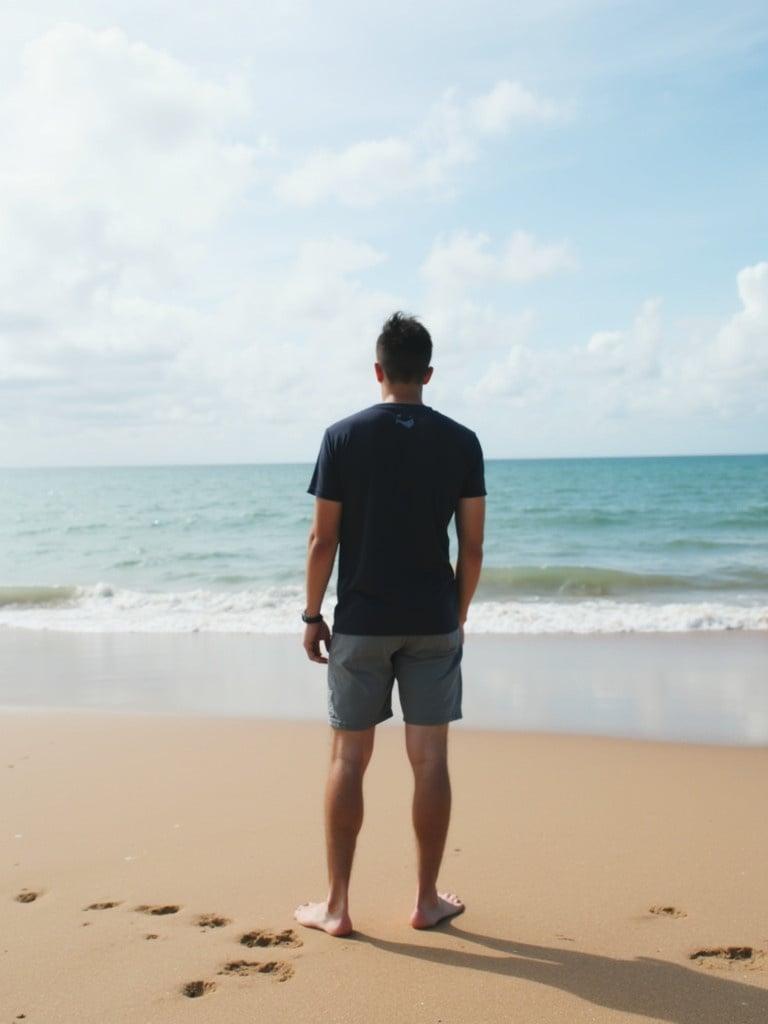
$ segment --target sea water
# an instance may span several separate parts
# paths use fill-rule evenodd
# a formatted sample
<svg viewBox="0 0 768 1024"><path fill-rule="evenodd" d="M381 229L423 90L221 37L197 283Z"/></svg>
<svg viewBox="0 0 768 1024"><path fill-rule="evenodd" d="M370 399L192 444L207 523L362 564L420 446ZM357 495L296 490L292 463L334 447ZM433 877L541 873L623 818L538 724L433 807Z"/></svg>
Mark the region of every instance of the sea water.
<svg viewBox="0 0 768 1024"><path fill-rule="evenodd" d="M303 582L307 538L314 499L307 493L311 464L0 469L0 625L85 632L102 631L172 632L201 631L268 633L295 632L304 601ZM466 630L493 633L572 633L768 629L768 456L486 460L487 520L484 569ZM332 583L323 609L330 618L335 597ZM455 559L456 541L451 527L451 557Z"/></svg>

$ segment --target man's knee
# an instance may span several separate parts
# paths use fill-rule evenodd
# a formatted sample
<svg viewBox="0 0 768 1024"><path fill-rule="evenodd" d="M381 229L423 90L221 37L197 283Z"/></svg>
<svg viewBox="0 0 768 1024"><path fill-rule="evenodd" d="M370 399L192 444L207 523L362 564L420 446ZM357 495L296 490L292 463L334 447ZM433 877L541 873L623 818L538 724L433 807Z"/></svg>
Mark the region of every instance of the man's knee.
<svg viewBox="0 0 768 1024"><path fill-rule="evenodd" d="M331 753L332 764L339 769L351 772L364 772L372 755L374 735L374 728L363 730L348 730L334 729Z"/></svg>
<svg viewBox="0 0 768 1024"><path fill-rule="evenodd" d="M448 723L440 725L429 726L406 725L406 746L408 757L413 768L414 772L447 772L447 741Z"/></svg>

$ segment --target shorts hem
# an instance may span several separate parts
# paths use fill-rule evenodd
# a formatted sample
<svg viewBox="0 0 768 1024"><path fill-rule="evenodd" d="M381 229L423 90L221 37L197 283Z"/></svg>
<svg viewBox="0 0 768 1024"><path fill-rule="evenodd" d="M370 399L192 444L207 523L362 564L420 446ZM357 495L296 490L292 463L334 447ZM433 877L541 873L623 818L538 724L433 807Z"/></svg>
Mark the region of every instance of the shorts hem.
<svg viewBox="0 0 768 1024"><path fill-rule="evenodd" d="M394 712L390 712L369 723L361 725L346 724L337 719L329 718L329 723L332 728L348 731L363 731L381 723L393 717Z"/></svg>
<svg viewBox="0 0 768 1024"><path fill-rule="evenodd" d="M427 726L449 724L450 722L459 720L463 718L463 714L460 712L447 717L443 717L437 720L421 721L416 721L411 718L404 718L404 724Z"/></svg>

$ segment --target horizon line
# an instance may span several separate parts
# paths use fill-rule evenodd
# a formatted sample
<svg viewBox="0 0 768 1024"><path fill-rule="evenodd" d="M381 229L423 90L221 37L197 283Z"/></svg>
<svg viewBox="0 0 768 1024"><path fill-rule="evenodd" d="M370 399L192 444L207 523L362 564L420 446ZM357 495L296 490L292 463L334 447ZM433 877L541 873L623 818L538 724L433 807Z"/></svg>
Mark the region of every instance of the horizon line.
<svg viewBox="0 0 768 1024"><path fill-rule="evenodd" d="M128 463L118 463L106 464L102 463L55 465L46 464L30 465L0 466L0 471L12 470L63 469L103 469L188 468L290 466L310 466L314 464L315 458L308 460L301 460L262 462L208 462ZM756 451L754 452L724 452L614 455L516 456L484 457L485 463L502 462L602 461L667 459L710 458L758 458L768 456L768 451Z"/></svg>

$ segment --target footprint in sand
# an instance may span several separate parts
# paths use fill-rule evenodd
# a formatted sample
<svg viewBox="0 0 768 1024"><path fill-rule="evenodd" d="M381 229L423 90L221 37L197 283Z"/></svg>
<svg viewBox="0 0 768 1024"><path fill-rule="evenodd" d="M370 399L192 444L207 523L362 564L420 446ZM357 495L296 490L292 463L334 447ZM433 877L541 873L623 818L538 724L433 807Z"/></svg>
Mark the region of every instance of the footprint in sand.
<svg viewBox="0 0 768 1024"><path fill-rule="evenodd" d="M178 913L181 908L177 905L140 905L134 908L134 911L156 916L164 916Z"/></svg>
<svg viewBox="0 0 768 1024"><path fill-rule="evenodd" d="M292 929L286 929L281 932L277 933L264 929L257 929L242 935L240 943L250 948L259 947L282 946L294 947L303 945L303 942Z"/></svg>
<svg viewBox="0 0 768 1024"><path fill-rule="evenodd" d="M221 975L227 975L248 976L255 973L268 974L276 981L283 982L291 978L295 971L292 965L285 961L270 961L266 962L238 960L227 963L219 973Z"/></svg>
<svg viewBox="0 0 768 1024"><path fill-rule="evenodd" d="M196 980L183 985L181 990L184 995L190 998L198 998L216 989L215 981Z"/></svg>
<svg viewBox="0 0 768 1024"><path fill-rule="evenodd" d="M229 918L215 914L200 914L195 920L195 924L202 929L213 929L228 926L231 922Z"/></svg>
<svg viewBox="0 0 768 1024"><path fill-rule="evenodd" d="M749 946L726 946L722 947L707 947L696 950L689 954L689 959L698 961L702 965L723 967L733 964L737 964L748 967L762 966L762 962L766 957L766 951Z"/></svg>
<svg viewBox="0 0 768 1024"><path fill-rule="evenodd" d="M112 909L120 905L122 901L104 901L93 903L83 908L84 911L96 911Z"/></svg>
<svg viewBox="0 0 768 1024"><path fill-rule="evenodd" d="M686 912L670 905L654 905L649 908L649 912L655 915L676 918L682 918L687 916Z"/></svg>
<svg viewBox="0 0 768 1024"><path fill-rule="evenodd" d="M30 903L35 901L42 893L25 889L24 889L14 897L15 901L22 903Z"/></svg>

